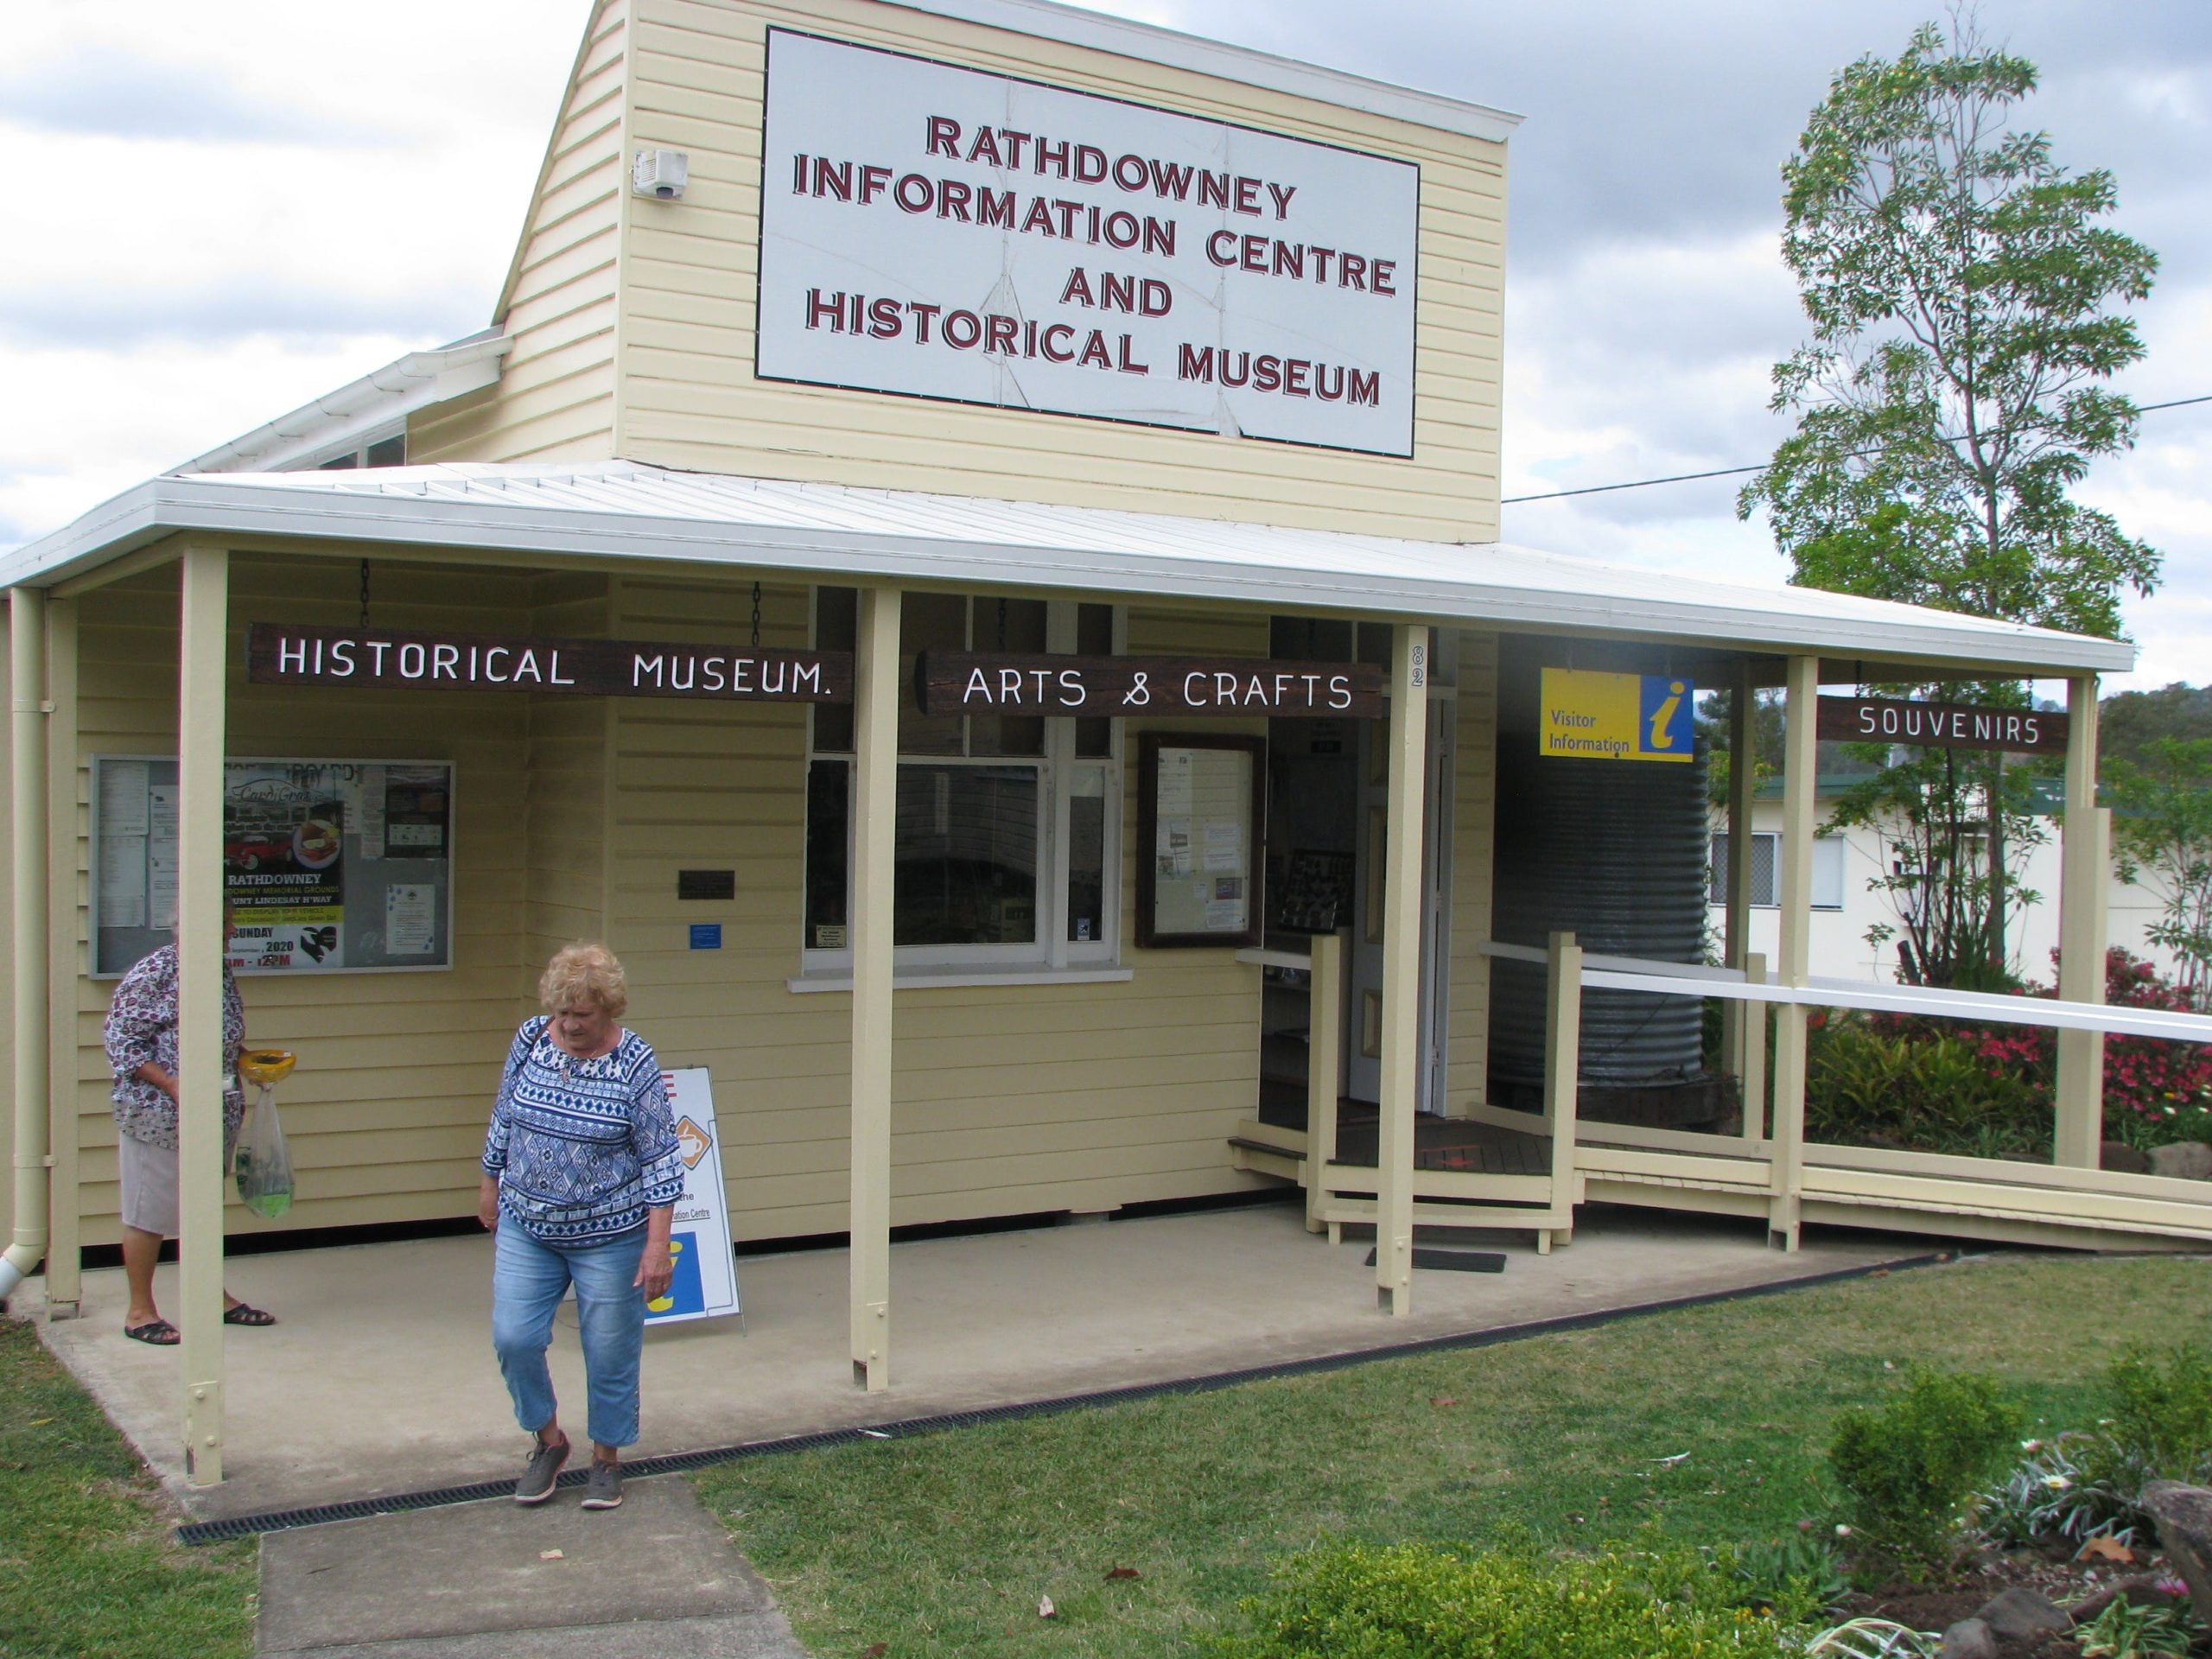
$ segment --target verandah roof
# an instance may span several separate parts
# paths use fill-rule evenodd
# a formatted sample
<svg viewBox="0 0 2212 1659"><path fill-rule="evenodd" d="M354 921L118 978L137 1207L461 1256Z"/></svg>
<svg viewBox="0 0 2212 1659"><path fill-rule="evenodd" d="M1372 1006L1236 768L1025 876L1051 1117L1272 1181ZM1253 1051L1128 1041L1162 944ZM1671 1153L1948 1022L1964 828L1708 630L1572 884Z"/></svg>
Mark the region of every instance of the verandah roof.
<svg viewBox="0 0 2212 1659"><path fill-rule="evenodd" d="M1515 630L1648 639L1879 664L1922 663L2007 677L2128 671L2133 645L1797 588L1734 584L1588 562L1504 543L1450 543L1190 518L671 470L628 461L160 476L0 560L0 586L51 586L178 531L604 559L721 564L832 582L881 579L1230 601L1273 608L1465 622Z"/></svg>

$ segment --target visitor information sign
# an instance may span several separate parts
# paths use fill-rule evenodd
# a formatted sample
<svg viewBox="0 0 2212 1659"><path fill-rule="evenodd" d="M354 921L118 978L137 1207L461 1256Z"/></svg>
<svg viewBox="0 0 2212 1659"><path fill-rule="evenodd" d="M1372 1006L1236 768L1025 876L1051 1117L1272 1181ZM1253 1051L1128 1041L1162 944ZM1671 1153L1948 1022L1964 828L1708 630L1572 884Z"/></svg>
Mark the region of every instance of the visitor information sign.
<svg viewBox="0 0 2212 1659"><path fill-rule="evenodd" d="M647 1303L647 1323L669 1323L741 1313L729 1230L709 1070L700 1067L663 1072L684 1172L685 1195L676 1206L670 1241L675 1272L666 1295Z"/></svg>
<svg viewBox="0 0 2212 1659"><path fill-rule="evenodd" d="M1694 760L1694 687L1687 677L1603 672L1546 667L1541 670L1539 752L1543 757L1607 760L1689 763Z"/></svg>

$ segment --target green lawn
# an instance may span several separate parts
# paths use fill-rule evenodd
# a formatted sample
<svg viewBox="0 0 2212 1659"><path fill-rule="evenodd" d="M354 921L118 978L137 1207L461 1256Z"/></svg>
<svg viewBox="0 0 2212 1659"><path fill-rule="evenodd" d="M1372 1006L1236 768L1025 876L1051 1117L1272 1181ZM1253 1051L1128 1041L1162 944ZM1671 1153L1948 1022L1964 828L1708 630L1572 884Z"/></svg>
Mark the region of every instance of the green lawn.
<svg viewBox="0 0 2212 1659"><path fill-rule="evenodd" d="M185 1551L169 1538L176 1517L145 1468L87 1397L41 1347L30 1325L0 1318L0 1653L10 1659L210 1659L251 1653L256 1554L250 1542Z"/></svg>
<svg viewBox="0 0 2212 1659"><path fill-rule="evenodd" d="M2085 1425L2101 1412L2101 1369L2126 1341L2212 1340L2212 1264L2188 1260L1979 1260L1618 1323L1603 1328L1236 1389L728 1465L697 1478L817 1656L946 1655L1173 1655L1234 1620L1236 1599L1261 1587L1271 1560L1328 1538L1479 1540L1515 1525L1566 1546L1624 1535L1648 1522L1692 1545L1777 1536L1827 1511L1821 1453L1836 1410L1878 1398L1908 1360L1997 1372L2046 1429ZM1052 1621L1037 1617L1040 1594L1056 1604Z"/></svg>

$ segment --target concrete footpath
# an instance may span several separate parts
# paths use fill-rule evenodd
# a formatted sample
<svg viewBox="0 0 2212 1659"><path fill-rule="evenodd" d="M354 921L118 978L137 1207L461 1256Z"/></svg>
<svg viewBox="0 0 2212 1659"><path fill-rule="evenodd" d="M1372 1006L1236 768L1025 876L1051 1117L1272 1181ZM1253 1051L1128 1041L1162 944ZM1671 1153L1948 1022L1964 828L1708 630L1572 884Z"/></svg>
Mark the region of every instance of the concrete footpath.
<svg viewBox="0 0 2212 1659"><path fill-rule="evenodd" d="M731 1545L721 1521L700 1504L689 1481L674 1476L627 1482L623 1505L609 1512L581 1510L576 1488L563 1488L545 1504L529 1508L502 1499L266 1534L262 1538L258 1652L307 1659L806 1659L765 1586Z"/></svg>

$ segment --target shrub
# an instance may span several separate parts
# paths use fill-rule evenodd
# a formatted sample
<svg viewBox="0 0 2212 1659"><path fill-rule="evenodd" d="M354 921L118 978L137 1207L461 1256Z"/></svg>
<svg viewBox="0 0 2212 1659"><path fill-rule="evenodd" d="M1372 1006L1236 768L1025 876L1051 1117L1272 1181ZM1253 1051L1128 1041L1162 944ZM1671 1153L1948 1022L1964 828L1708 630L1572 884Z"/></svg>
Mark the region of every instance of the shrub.
<svg viewBox="0 0 2212 1659"><path fill-rule="evenodd" d="M1787 1624L1802 1624L1842 1605L1851 1589L1831 1539L1821 1534L1807 1532L1790 1535L1778 1542L1769 1541L1749 1542L1719 1553L1718 1563L1741 1584L1741 1601L1754 1611L1772 1613Z"/></svg>
<svg viewBox="0 0 2212 1659"><path fill-rule="evenodd" d="M1384 1548L1351 1543L1313 1552L1280 1568L1270 1592L1240 1605L1252 1628L1213 1644L1221 1659L1690 1659L1724 1652L1738 1659L1779 1659L1795 1652L1779 1620L1742 1607L1739 1585L1711 1564L1687 1552L1605 1553L1586 1559L1550 1560L1522 1548L1472 1556L1431 1546L1408 1544Z"/></svg>
<svg viewBox="0 0 2212 1659"><path fill-rule="evenodd" d="M2184 1342L2170 1350L2164 1369L2151 1351L2131 1345L2107 1368L2107 1379L2117 1397L2108 1438L2152 1470L2153 1476L2196 1484L2212 1478L2212 1349Z"/></svg>
<svg viewBox="0 0 2212 1659"><path fill-rule="evenodd" d="M1808 1138L1854 1145L1872 1140L1925 1150L1980 1156L2048 1152L2052 1123L2049 1094L2033 1074L1993 1064L1980 1055L1975 1044L1921 1025L1878 1019L1831 1020L1819 1029L1809 1059L1807 1091Z"/></svg>
<svg viewBox="0 0 2212 1659"><path fill-rule="evenodd" d="M1978 1489L2013 1450L2024 1414L2000 1395L1995 1379L1974 1373L1948 1374L1914 1368L1901 1395L1882 1408L1848 1409L1839 1420L1829 1452L1830 1465L1843 1487L1862 1553L1871 1565L1898 1567L1912 1573L1941 1576L1949 1570L1958 1552L1964 1509Z"/></svg>

